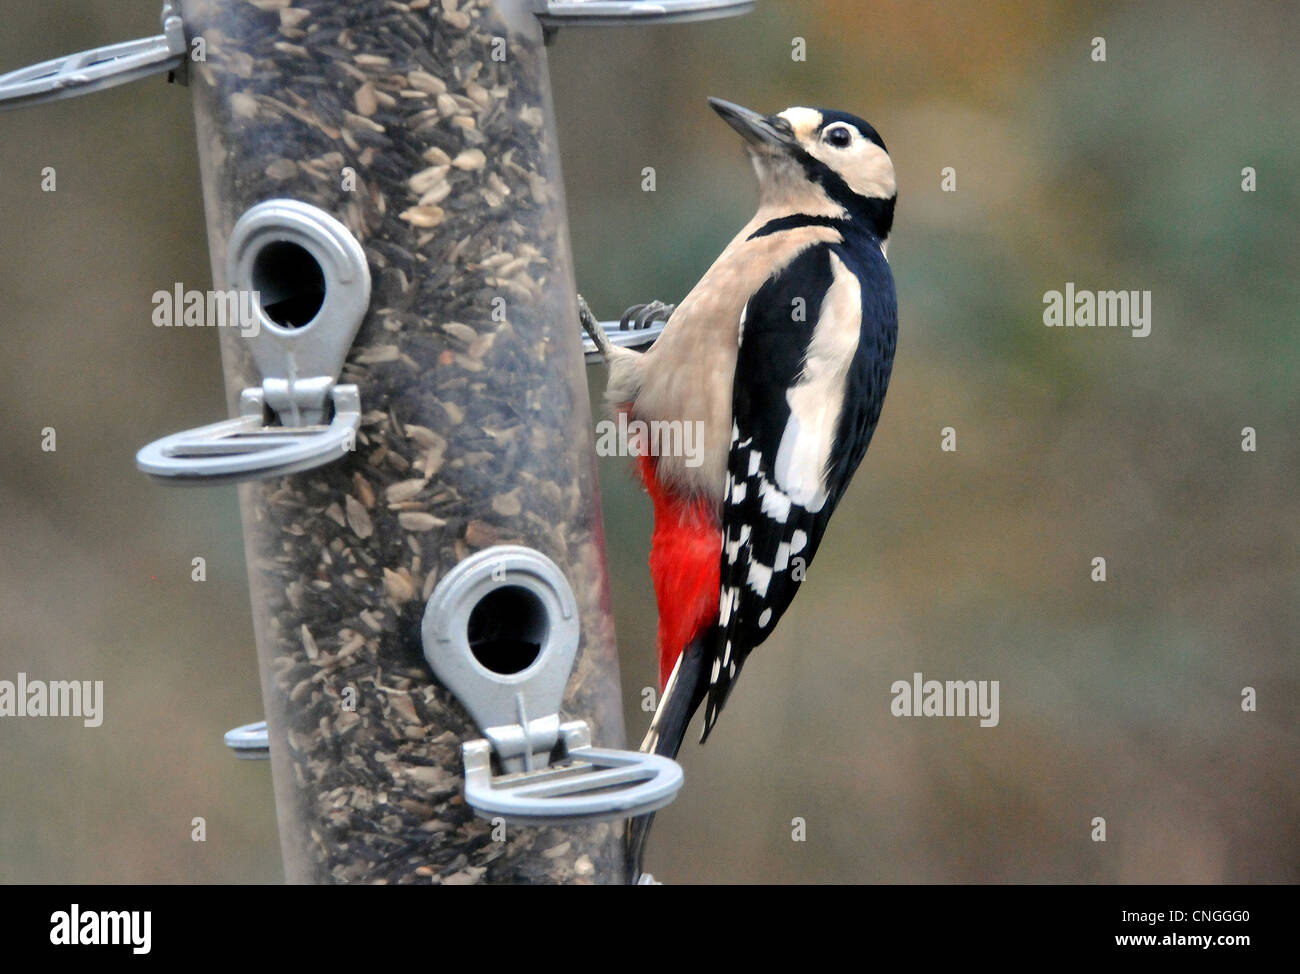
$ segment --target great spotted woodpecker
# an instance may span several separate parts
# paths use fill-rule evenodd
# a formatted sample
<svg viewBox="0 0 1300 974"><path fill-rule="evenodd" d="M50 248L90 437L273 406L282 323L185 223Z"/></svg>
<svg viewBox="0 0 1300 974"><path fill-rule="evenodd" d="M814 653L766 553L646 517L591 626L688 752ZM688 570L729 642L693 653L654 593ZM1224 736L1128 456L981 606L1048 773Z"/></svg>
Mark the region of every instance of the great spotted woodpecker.
<svg viewBox="0 0 1300 974"><path fill-rule="evenodd" d="M896 200L895 168L873 126L848 113L800 107L765 116L716 98L711 106L745 138L760 185L759 209L670 316L659 340L645 353L611 347L589 326L610 367L606 399L636 420L693 422L702 437L702 463L667 454L639 457L640 474L652 499L655 519L650 565L659 611L658 652L663 693L642 749L675 757L694 711L706 701L702 741L707 738L750 652L768 637L790 603L877 425L892 366L896 337L896 298L886 251ZM636 882L650 819L630 823L628 850L629 879Z"/></svg>

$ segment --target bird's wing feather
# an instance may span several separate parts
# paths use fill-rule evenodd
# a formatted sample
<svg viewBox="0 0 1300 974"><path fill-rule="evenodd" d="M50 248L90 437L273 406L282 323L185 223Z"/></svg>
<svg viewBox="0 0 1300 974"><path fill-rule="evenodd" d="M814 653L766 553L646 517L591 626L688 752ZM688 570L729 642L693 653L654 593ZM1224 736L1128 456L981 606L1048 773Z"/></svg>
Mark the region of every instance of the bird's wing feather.
<svg viewBox="0 0 1300 974"><path fill-rule="evenodd" d="M744 310L737 367L738 380L733 391L733 423L724 506L718 635L710 665L704 736L708 735L749 652L764 641L789 606L812 561L833 510L862 457L879 414L892 359L895 328L892 280L871 281L851 252L831 244L818 244L805 250L769 280L751 297ZM884 313L861 327L866 285L887 290Z"/></svg>

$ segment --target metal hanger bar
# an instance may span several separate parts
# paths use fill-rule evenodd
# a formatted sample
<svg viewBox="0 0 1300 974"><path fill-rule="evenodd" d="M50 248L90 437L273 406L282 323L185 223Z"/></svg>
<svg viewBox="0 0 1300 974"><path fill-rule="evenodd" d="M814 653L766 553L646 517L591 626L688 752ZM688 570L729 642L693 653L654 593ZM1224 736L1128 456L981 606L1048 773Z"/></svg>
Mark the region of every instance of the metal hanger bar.
<svg viewBox="0 0 1300 974"><path fill-rule="evenodd" d="M184 66L187 54L187 44L181 19L173 10L170 2L163 6L163 35L114 44L68 55L14 71L0 77L0 109L20 108L106 89L155 74L177 71Z"/></svg>
<svg viewBox="0 0 1300 974"><path fill-rule="evenodd" d="M754 0L539 0L538 16L545 27L610 26L662 23L676 23L721 18L747 13L753 9Z"/></svg>

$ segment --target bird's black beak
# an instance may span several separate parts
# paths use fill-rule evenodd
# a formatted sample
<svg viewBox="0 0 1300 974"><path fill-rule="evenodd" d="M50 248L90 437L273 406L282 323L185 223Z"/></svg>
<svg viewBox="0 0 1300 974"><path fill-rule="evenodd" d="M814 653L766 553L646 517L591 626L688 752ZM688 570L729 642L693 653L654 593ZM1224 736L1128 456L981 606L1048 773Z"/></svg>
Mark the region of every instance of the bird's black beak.
<svg viewBox="0 0 1300 974"><path fill-rule="evenodd" d="M788 149L795 144L793 129L788 121L776 115L763 115L721 99L711 97L707 100L716 112L751 145L779 149Z"/></svg>

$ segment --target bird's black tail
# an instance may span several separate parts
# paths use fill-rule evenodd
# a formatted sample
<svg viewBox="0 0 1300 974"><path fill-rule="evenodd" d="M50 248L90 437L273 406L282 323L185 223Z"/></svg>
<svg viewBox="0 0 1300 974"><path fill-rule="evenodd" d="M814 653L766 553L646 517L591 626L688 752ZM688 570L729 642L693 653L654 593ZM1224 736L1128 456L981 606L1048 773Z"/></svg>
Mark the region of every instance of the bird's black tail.
<svg viewBox="0 0 1300 974"><path fill-rule="evenodd" d="M677 756L691 718L707 694L708 683L706 670L711 648L716 640L716 628L709 627L697 636L684 650L670 678L640 750L673 758ZM628 820L625 850L625 860L628 884L637 884L641 876L645 847L654 818L651 814Z"/></svg>

